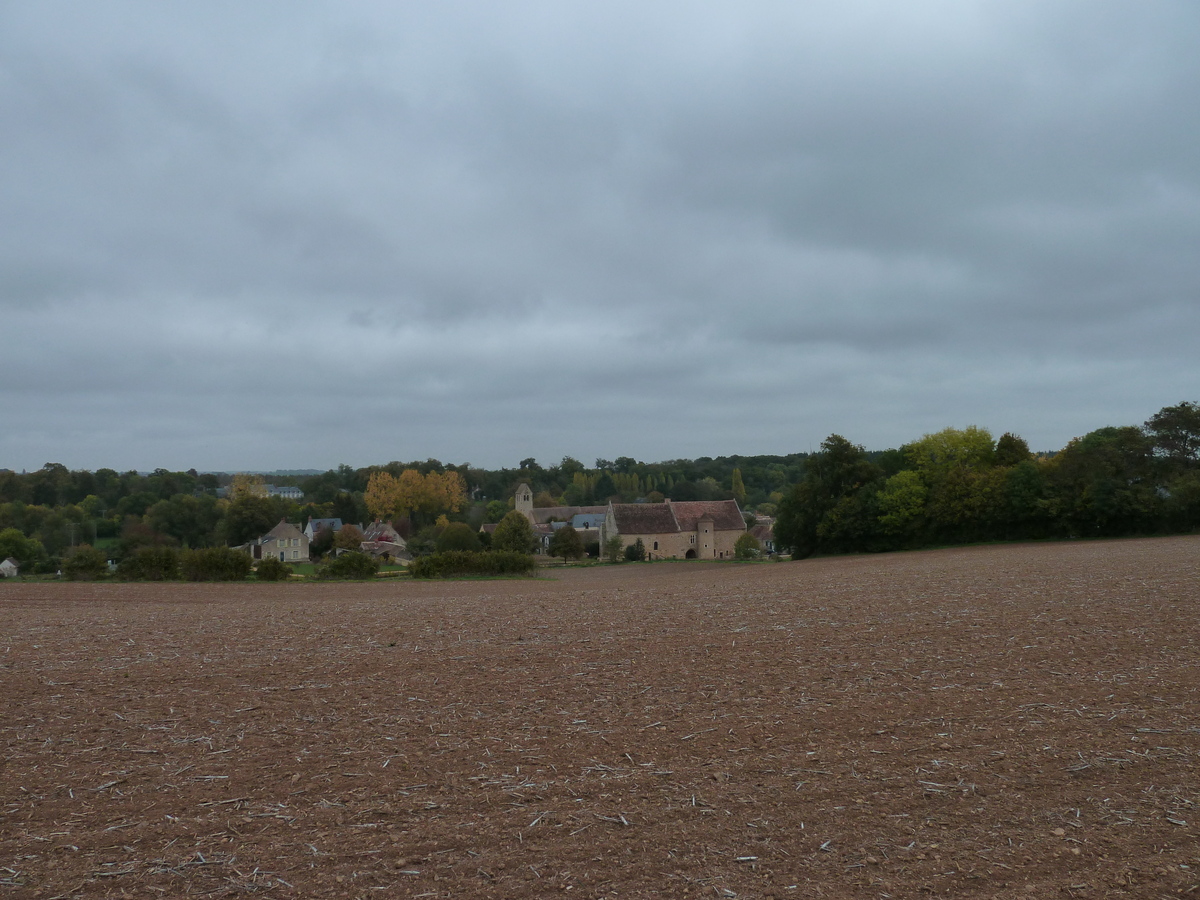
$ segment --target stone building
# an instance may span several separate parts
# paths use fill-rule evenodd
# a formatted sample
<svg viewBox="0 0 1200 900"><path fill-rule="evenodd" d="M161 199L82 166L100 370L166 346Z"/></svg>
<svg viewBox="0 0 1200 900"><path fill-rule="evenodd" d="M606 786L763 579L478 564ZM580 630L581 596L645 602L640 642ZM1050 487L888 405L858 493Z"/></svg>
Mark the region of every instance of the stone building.
<svg viewBox="0 0 1200 900"><path fill-rule="evenodd" d="M248 546L253 559L262 559L273 556L284 562L309 562L309 538L305 533L295 526L282 519L270 532Z"/></svg>
<svg viewBox="0 0 1200 900"><path fill-rule="evenodd" d="M675 502L668 500L662 503L624 504L610 503L599 534L601 547L613 536L619 536L624 548L641 539L648 559L676 558L681 559L729 559L735 556L735 541L747 528L736 500Z"/></svg>
<svg viewBox="0 0 1200 900"><path fill-rule="evenodd" d="M571 523L578 531L580 527L572 523L575 518L582 515L598 518L606 515L607 505L581 506L533 507L533 490L524 482L517 487L514 500L515 509L524 514L535 527L553 522Z"/></svg>

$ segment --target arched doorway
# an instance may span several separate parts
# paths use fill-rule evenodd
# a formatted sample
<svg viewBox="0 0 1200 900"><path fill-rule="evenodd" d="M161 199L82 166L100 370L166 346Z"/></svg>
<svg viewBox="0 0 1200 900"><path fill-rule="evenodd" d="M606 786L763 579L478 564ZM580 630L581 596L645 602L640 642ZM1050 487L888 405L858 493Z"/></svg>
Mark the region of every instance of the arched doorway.
<svg viewBox="0 0 1200 900"><path fill-rule="evenodd" d="M685 558L688 559L693 559L697 558L697 554L695 549L690 549L686 551Z"/></svg>

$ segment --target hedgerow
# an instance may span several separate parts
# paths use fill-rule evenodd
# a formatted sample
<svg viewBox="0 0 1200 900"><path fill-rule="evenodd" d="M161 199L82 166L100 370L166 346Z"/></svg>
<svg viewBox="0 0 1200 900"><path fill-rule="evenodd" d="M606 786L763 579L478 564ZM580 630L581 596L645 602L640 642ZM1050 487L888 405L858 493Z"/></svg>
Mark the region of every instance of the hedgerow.
<svg viewBox="0 0 1200 900"><path fill-rule="evenodd" d="M379 561L366 554L354 551L341 554L318 568L314 576L319 579L337 579L352 580L373 578L379 570L380 565Z"/></svg>
<svg viewBox="0 0 1200 900"><path fill-rule="evenodd" d="M272 555L261 560L254 571L257 581L287 581L293 573L293 568Z"/></svg>
<svg viewBox="0 0 1200 900"><path fill-rule="evenodd" d="M251 557L247 553L224 547L215 547L202 549L186 550L180 554L180 567L183 577L189 581L242 581L249 575L252 565Z"/></svg>
<svg viewBox="0 0 1200 900"><path fill-rule="evenodd" d="M530 576L536 571L537 564L534 556L516 551L449 551L434 554L414 560L408 567L409 574L416 578L440 578L462 576L498 576L511 575Z"/></svg>
<svg viewBox="0 0 1200 900"><path fill-rule="evenodd" d="M179 579L179 553L175 548L168 546L143 546L121 560L117 570L118 577L125 580L146 581L170 581Z"/></svg>

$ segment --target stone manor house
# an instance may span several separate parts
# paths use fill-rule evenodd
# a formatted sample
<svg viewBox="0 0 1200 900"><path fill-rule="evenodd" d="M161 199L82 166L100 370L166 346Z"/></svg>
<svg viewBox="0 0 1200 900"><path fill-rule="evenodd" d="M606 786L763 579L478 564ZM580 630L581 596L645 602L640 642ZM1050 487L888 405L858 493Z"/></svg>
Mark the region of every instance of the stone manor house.
<svg viewBox="0 0 1200 900"><path fill-rule="evenodd" d="M648 559L729 559L735 556L735 541L746 529L745 521L736 500L710 501L665 501L661 503L609 503L605 506L533 508L533 490L526 484L520 484L516 491L515 508L530 520L539 536L543 537L543 553L556 525L573 524L585 543L598 540L602 548L609 537L620 536L624 548L641 539Z"/></svg>

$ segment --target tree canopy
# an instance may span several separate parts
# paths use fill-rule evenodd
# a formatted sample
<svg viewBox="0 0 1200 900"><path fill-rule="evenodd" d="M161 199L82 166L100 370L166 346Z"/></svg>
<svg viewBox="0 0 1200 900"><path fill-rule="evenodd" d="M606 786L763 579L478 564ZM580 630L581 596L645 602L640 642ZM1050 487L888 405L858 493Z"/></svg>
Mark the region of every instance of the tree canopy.
<svg viewBox="0 0 1200 900"><path fill-rule="evenodd" d="M584 554L584 548L582 540L577 530L568 524L555 531L550 540L548 549L550 556L557 556L566 559L580 559Z"/></svg>
<svg viewBox="0 0 1200 900"><path fill-rule="evenodd" d="M513 510L506 515L497 526L492 536L491 549L498 551L512 551L524 553L533 553L535 542L535 535L531 524L523 513Z"/></svg>
<svg viewBox="0 0 1200 900"><path fill-rule="evenodd" d="M404 469L397 478L387 471L376 471L370 477L363 496L369 513L377 519L386 520L416 515L431 518L444 512L457 512L465 506L467 491L465 481L459 472L451 470L443 472L432 471L424 474L415 469Z"/></svg>

